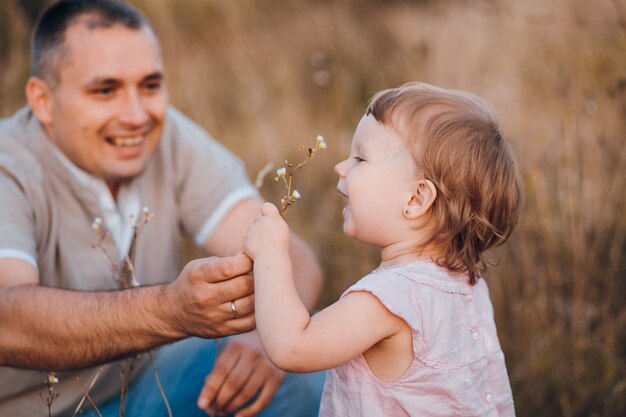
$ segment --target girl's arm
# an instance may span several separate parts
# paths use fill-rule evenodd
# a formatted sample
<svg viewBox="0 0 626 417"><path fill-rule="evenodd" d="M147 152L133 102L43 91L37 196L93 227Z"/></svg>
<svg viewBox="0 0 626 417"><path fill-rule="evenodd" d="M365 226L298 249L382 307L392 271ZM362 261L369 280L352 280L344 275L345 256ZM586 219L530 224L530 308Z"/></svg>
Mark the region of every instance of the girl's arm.
<svg viewBox="0 0 626 417"><path fill-rule="evenodd" d="M334 367L347 361L366 351L376 343L397 333L406 325L404 321L391 313L371 294L364 292L351 293L312 318L298 296L293 281L292 265L288 254L289 242L289 229L274 206L266 202L262 208L261 214L249 230L244 242L245 251L254 261L255 297L255 307L257 328L264 348L269 358L277 366L290 372L310 372Z"/></svg>

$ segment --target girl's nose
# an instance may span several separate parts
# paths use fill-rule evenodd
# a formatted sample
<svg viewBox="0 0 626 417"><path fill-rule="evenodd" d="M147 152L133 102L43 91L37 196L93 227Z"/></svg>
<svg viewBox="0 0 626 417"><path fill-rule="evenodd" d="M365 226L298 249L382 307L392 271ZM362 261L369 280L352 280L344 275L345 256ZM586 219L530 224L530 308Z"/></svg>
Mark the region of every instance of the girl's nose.
<svg viewBox="0 0 626 417"><path fill-rule="evenodd" d="M343 178L344 176L345 178L345 164L346 160L345 160L336 164L334 169L337 175Z"/></svg>

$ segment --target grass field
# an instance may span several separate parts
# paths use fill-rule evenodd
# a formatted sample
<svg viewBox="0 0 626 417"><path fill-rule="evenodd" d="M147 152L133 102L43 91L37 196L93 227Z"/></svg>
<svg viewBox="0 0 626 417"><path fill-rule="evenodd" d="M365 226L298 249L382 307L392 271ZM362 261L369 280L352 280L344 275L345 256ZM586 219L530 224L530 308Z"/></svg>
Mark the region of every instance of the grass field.
<svg viewBox="0 0 626 417"><path fill-rule="evenodd" d="M354 1L256 0L132 0L150 17L162 39L171 101L246 161L252 180L265 163L299 159L298 145L312 143L318 133L324 135L330 147L295 179L304 198L288 215L289 224L312 244L319 256L327 278L321 305L332 303L345 288L376 265L377 251L344 238L341 228L342 199L335 191L334 164L347 155L352 132L370 96L376 91L415 80L469 90L487 98L497 110L503 131L515 149L524 175L525 201L520 222L510 241L491 255L496 265L487 272L500 338L506 355L518 416L621 416L626 414L626 185L626 0L527 0ZM28 76L28 36L39 0L6 0L0 14L0 116L8 116L24 103L23 88ZM275 202L281 189L271 180L261 189L267 198Z"/></svg>

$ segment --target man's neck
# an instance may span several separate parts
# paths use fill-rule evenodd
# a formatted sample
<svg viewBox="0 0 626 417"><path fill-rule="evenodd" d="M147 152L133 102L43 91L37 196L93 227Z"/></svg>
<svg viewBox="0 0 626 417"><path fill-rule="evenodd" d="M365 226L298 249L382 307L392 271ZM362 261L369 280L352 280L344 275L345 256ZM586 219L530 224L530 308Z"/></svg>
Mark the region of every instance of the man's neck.
<svg viewBox="0 0 626 417"><path fill-rule="evenodd" d="M106 184L108 187L114 200L117 201L117 198L120 185L120 182L114 181L106 181Z"/></svg>

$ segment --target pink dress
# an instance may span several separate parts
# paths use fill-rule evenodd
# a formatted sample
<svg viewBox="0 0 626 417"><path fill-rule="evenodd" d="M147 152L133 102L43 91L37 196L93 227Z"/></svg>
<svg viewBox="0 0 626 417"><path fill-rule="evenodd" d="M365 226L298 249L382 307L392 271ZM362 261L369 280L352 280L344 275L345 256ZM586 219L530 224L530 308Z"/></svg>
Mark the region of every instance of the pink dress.
<svg viewBox="0 0 626 417"><path fill-rule="evenodd" d="M320 410L320 417L393 416L515 416L511 390L503 355L498 339L488 289L483 278L472 287L465 276L453 274L430 261L418 261L409 263L375 270L347 290L342 296L354 291L366 291L376 296L389 311L405 320L412 329L414 358L410 366L396 382L383 382L373 375L362 355L328 372Z"/></svg>

